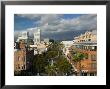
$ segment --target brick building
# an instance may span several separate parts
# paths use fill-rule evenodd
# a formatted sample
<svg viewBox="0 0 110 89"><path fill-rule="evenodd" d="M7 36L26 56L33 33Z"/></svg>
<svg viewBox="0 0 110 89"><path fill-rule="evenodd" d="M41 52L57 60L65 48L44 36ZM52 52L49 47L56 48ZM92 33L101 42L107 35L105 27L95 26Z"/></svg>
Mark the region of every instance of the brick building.
<svg viewBox="0 0 110 89"><path fill-rule="evenodd" d="M73 46L70 48L75 52L73 53L78 52L85 54L86 56L87 57L82 60L81 61L81 71L83 76L88 76L86 75L90 76L94 76L97 75L97 39L96 30L92 30L94 31L88 32L88 31L84 33L86 34L81 34L80 36L76 37L75 38ZM80 70L79 66L79 62L74 62L74 64L77 69L77 73L78 75Z"/></svg>

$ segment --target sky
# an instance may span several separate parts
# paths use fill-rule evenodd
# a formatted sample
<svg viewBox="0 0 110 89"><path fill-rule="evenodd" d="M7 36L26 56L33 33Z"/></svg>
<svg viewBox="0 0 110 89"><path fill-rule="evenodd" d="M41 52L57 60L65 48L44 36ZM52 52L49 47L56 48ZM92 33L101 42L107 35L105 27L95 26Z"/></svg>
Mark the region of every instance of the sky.
<svg viewBox="0 0 110 89"><path fill-rule="evenodd" d="M41 39L47 38L57 40L73 40L74 38L75 37L79 35L84 33L86 31L93 30L97 30L97 15L95 14L15 14L14 17L14 31L15 39L20 33L20 32L24 31L28 31L30 34L31 37L33 33L33 30L37 30L38 28L41 29Z"/></svg>

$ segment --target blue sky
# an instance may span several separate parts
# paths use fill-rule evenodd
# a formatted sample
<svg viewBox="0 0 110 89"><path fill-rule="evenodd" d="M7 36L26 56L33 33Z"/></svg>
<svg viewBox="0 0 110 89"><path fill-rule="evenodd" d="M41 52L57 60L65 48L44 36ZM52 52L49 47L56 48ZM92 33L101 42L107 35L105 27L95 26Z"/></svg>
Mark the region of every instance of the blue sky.
<svg viewBox="0 0 110 89"><path fill-rule="evenodd" d="M88 30L95 29L96 31L97 27L97 15L95 14L18 14L14 15L14 25L15 35L24 30L28 30L29 31L35 28L39 28L41 29L41 33L42 39L45 38L50 38L52 39L53 37L58 40L63 40L63 38L69 40L72 40L73 38L74 37L81 34L82 33L83 33ZM64 37L65 35L65 38Z"/></svg>
<svg viewBox="0 0 110 89"><path fill-rule="evenodd" d="M15 15L14 18L14 23L15 21L14 26L15 28L13 29L18 30L24 30L28 28L35 27L36 26L35 22L37 21L29 19L28 18L22 17Z"/></svg>

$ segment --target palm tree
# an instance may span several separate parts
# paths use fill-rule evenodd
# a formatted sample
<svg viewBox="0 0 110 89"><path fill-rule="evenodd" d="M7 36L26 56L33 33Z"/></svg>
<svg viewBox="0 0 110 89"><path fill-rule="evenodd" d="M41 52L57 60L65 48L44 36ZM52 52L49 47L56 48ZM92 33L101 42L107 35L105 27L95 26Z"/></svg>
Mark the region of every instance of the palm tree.
<svg viewBox="0 0 110 89"><path fill-rule="evenodd" d="M73 57L73 61L78 62L79 62L79 73L81 76L81 60L82 60L86 57L83 53L77 52Z"/></svg>

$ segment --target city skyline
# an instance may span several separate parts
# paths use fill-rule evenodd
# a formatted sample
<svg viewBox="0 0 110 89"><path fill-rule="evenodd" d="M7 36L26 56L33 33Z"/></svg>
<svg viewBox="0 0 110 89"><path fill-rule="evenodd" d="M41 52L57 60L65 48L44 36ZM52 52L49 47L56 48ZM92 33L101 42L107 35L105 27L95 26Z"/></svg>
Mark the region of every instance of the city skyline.
<svg viewBox="0 0 110 89"><path fill-rule="evenodd" d="M41 30L41 39L47 38L57 40L72 40L74 37L79 35L85 32L86 31L93 30L97 30L97 15L95 14L15 14L14 18L14 22L15 24L14 23L15 39L21 31L28 31L32 37L33 32L33 28L34 29L40 28Z"/></svg>

